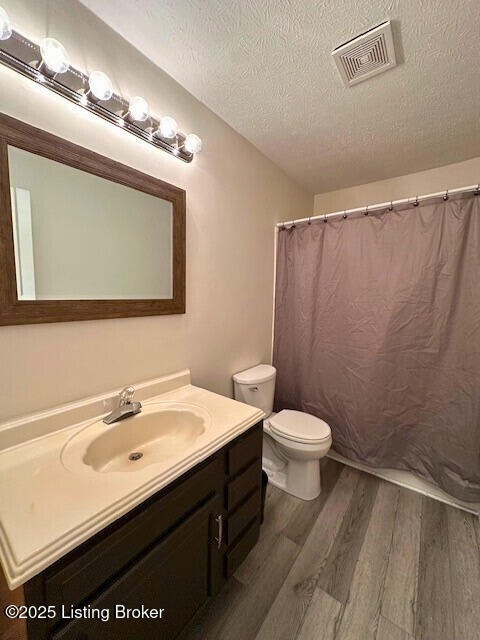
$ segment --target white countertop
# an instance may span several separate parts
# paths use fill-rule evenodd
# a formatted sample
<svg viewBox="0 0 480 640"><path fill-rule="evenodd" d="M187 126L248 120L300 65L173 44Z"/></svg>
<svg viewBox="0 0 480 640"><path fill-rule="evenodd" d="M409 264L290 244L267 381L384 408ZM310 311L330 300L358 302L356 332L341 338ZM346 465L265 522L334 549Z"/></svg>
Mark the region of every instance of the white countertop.
<svg viewBox="0 0 480 640"><path fill-rule="evenodd" d="M87 426L102 417L106 412L78 423L7 448L0 452L0 559L8 585L13 589L24 583L71 550L209 456L244 431L263 418L263 412L258 409L188 384L184 384L186 372L181 372L178 379L182 386L142 401L143 405L168 401L194 404L210 414L211 420L206 433L187 449L161 463L152 464L134 472L97 473L91 467L79 472L70 469L62 462L62 451L69 440ZM156 382L155 390L161 389L161 380ZM47 417L41 414L43 428ZM31 433L32 418L27 421ZM76 415L69 407L69 416ZM167 385L172 388L172 376ZM58 429L58 410L55 414Z"/></svg>

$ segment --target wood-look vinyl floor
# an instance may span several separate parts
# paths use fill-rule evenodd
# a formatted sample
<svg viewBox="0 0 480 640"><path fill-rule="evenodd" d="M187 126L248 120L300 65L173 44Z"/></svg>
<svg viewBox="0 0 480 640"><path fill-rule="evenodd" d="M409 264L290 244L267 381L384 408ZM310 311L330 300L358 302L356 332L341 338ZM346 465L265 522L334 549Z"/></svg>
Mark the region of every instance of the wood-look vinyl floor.
<svg viewBox="0 0 480 640"><path fill-rule="evenodd" d="M316 501L302 502L272 487L268 489L265 518L259 542L220 594L198 613L182 636L184 640L480 640L480 523L477 517L326 458L322 463L323 492Z"/></svg>

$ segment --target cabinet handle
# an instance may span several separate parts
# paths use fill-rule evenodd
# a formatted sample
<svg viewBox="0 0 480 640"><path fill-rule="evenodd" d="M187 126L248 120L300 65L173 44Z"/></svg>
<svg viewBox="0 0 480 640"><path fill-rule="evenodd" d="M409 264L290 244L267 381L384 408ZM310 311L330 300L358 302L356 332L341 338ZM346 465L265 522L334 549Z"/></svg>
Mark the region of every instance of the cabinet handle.
<svg viewBox="0 0 480 640"><path fill-rule="evenodd" d="M217 548L220 549L222 544L223 536L223 515L220 515L216 516L215 521L217 523L218 527L218 536L214 538L217 543Z"/></svg>

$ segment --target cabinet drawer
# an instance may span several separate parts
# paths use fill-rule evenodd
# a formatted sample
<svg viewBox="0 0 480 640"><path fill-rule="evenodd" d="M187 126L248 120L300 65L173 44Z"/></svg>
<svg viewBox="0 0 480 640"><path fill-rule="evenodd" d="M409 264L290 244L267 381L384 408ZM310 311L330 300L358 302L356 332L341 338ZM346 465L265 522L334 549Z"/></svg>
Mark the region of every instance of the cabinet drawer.
<svg viewBox="0 0 480 640"><path fill-rule="evenodd" d="M250 551L255 545L258 539L260 531L260 518L258 517L250 526L232 549L227 552L225 562L225 570L227 578L231 577L246 557Z"/></svg>
<svg viewBox="0 0 480 640"><path fill-rule="evenodd" d="M145 549L157 540L176 524L180 522L189 512L215 491L215 484L221 461L215 459L194 475L188 478L168 493L123 524L106 538L81 553L78 558L46 577L45 584L45 595L47 603L58 606L78 604L109 580Z"/></svg>
<svg viewBox="0 0 480 640"><path fill-rule="evenodd" d="M235 508L253 489L261 486L261 459L257 459L244 471L233 480L228 483L226 489L226 508L229 511Z"/></svg>
<svg viewBox="0 0 480 640"><path fill-rule="evenodd" d="M227 543L228 545L232 544L239 535L253 519L259 517L261 510L261 493L260 489L255 489L253 493L228 517L227 526Z"/></svg>
<svg viewBox="0 0 480 640"><path fill-rule="evenodd" d="M262 456L262 445L263 433L262 422L246 434L238 439L227 451L227 470L229 475L233 475L237 473L248 464L252 462L253 460Z"/></svg>

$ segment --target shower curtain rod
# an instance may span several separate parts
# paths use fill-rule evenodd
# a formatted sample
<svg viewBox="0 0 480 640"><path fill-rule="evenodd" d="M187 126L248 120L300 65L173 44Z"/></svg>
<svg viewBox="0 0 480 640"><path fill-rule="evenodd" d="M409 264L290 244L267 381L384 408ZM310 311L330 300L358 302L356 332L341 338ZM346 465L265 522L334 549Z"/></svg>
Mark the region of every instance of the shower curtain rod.
<svg viewBox="0 0 480 640"><path fill-rule="evenodd" d="M392 211L395 206L411 204L416 207L420 202L441 197L446 200L451 196L472 192L476 195L480 195L480 184L464 187L445 190L440 192L385 202L358 208L348 209L334 212L281 222L276 224L276 228L283 228L304 222L308 222L321 219L326 220L338 217L345 217L351 214L358 213L362 213L366 214L384 209Z"/></svg>

